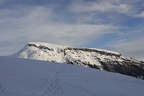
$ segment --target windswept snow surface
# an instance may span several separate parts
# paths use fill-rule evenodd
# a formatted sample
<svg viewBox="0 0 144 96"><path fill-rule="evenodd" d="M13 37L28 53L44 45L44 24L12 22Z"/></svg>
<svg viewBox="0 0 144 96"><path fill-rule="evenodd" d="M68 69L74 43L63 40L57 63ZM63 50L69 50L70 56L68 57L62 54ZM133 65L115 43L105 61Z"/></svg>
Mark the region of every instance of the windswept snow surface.
<svg viewBox="0 0 144 96"><path fill-rule="evenodd" d="M116 73L113 73L94 69L76 66L63 64L57 64L59 63L40 61L23 59L10 57L0 57L0 96L144 96L144 80L142 80L127 76Z"/></svg>

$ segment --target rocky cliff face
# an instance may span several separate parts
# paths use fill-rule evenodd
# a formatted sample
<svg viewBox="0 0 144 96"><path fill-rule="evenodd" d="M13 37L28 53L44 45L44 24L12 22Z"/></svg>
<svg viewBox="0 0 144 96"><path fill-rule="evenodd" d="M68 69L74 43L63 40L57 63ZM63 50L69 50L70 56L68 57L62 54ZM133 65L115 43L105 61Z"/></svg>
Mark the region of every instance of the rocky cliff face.
<svg viewBox="0 0 144 96"><path fill-rule="evenodd" d="M21 58L25 58L39 60L49 61L63 63L71 64L76 65L87 67L95 68L97 69L104 70L112 72L115 72L131 76L144 79L144 62L131 58L127 57L125 57L121 54L120 53L106 50L91 48L74 48L66 46L55 45L46 43L33 42L29 42L28 44L23 47L20 51L12 55L12 56Z"/></svg>

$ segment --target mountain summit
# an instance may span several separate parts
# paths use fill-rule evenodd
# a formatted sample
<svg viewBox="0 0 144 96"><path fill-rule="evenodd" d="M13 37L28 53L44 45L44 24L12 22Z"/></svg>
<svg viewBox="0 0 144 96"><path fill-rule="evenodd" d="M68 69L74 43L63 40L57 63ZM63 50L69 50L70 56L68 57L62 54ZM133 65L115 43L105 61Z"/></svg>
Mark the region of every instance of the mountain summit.
<svg viewBox="0 0 144 96"><path fill-rule="evenodd" d="M94 68L102 70L104 70L112 72L120 73L122 74L131 76L144 79L144 62L128 57L126 57L121 54L120 53L106 50L93 48L74 48L67 46L56 45L47 43L35 42L30 42L24 46L21 50L11 56L15 57L31 59L48 61L55 62L70 64L77 65L81 66Z"/></svg>

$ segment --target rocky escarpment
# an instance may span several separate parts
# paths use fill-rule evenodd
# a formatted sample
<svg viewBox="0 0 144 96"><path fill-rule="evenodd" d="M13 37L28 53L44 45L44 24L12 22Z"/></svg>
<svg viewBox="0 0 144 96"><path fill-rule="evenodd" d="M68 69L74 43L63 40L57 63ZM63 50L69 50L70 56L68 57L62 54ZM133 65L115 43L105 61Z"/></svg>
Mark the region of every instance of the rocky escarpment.
<svg viewBox="0 0 144 96"><path fill-rule="evenodd" d="M80 53L90 53L90 54L86 56L92 58L96 61L98 61L94 64L91 63L91 62L83 60L80 59L82 57L79 53L75 56L77 56L80 58L78 59L74 58L71 60L70 58L66 59L67 63L70 64L75 64L79 65L86 66L93 68L104 70L112 72L115 72L131 76L144 79L144 62L136 60L135 59L122 56L120 53L113 53L105 51L93 49L76 48L67 48L66 50L70 51L71 49L71 53L73 53L77 51L77 52L80 51ZM97 62L101 64L100 65L96 64ZM68 57L72 57L74 56L70 56Z"/></svg>
<svg viewBox="0 0 144 96"><path fill-rule="evenodd" d="M71 64L76 65L93 68L107 71L120 73L122 74L131 76L144 79L144 62L128 57L126 57L121 54L117 52L93 48L74 48L66 46L57 45L45 43L33 42L29 42L28 44L24 46L21 50L13 55L15 57L25 58L39 60L49 61L63 63Z"/></svg>

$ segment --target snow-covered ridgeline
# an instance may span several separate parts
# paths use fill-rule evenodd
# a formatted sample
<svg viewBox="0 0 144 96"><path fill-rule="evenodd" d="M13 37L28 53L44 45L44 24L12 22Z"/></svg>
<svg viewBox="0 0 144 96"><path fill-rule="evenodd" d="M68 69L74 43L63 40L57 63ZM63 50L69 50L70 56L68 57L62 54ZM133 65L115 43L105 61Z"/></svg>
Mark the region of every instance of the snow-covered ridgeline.
<svg viewBox="0 0 144 96"><path fill-rule="evenodd" d="M105 70L113 72L116 72L132 76L137 77L143 78L144 76L144 64L141 62L132 58L126 57L117 52L110 51L101 49L91 48L74 48L66 46L57 45L45 43L37 42L30 42L24 46L20 51L12 55L12 56L17 57L31 59L49 61L63 63L72 64L81 66L94 68L98 69Z"/></svg>
<svg viewBox="0 0 144 96"><path fill-rule="evenodd" d="M71 48L69 47L64 50L72 50L79 51L92 52L96 52L100 54L106 55L110 55L113 56L111 55L119 57L122 55L120 53L112 51L105 50L103 49L89 48Z"/></svg>
<svg viewBox="0 0 144 96"><path fill-rule="evenodd" d="M62 51L63 52L65 50L71 50L80 51L78 50L82 51L91 52L96 52L101 54L110 55L114 55L119 57L120 55L121 57L121 54L117 52L107 50L103 49L91 48L74 48L66 46L58 45L51 44L47 43L35 42L30 42L26 45L31 46L33 46L38 48L41 49L45 49L53 51L56 50L57 52Z"/></svg>
<svg viewBox="0 0 144 96"><path fill-rule="evenodd" d="M34 42L30 42L24 46L21 50L11 56L22 58L32 59L39 60L49 61L53 61L61 63L65 61L62 60L64 60L63 55L64 57L62 50L66 47L68 46L63 46L51 44L46 43Z"/></svg>
<svg viewBox="0 0 144 96"><path fill-rule="evenodd" d="M23 58L34 59L38 60L51 61L62 63L71 63L79 65L88 66L87 64L97 65L99 66L101 65L99 61L100 60L111 59L115 61L116 60L122 61L122 59L117 59L121 57L121 54L116 52L99 49L81 48L74 48L66 46L56 45L47 43L35 42L30 42L23 47L20 51L13 55L13 56Z"/></svg>

